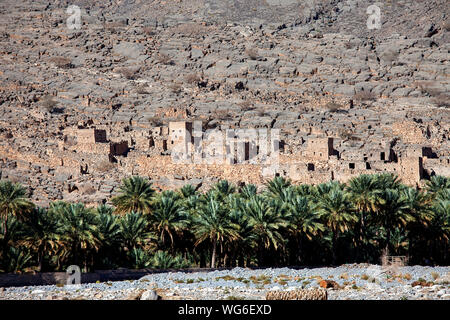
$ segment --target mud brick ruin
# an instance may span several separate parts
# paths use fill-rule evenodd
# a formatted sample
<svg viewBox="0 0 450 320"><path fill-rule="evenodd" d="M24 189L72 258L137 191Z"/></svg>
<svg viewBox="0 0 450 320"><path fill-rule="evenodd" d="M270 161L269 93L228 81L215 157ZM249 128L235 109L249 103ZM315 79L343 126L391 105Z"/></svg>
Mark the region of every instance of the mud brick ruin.
<svg viewBox="0 0 450 320"><path fill-rule="evenodd" d="M397 173L405 184L421 187L431 175L450 176L449 41L448 11L439 13L445 0L421 1L379 1L384 19L380 30L367 30L367 3L362 0L334 0L314 1L307 7L301 2L275 8L260 1L228 1L200 0L178 1L138 1L122 6L113 1L80 1L82 29L69 30L66 23L68 1L7 1L0 2L0 86L0 178L20 182L28 187L34 201L42 206L59 199L95 204L108 201L117 191L122 179L131 175L147 176L157 189L171 189L190 184L205 190L219 179L227 179L239 185L251 182L260 186L273 174L288 177L295 183L318 183L334 180L345 182L358 174L388 172ZM226 162L174 161L178 149L199 151L212 156L221 152L214 145L198 144L207 137L203 133L213 129L224 133L231 129L280 130L278 164L273 172L252 156L260 146L250 139L243 141L243 159L229 158Z"/></svg>

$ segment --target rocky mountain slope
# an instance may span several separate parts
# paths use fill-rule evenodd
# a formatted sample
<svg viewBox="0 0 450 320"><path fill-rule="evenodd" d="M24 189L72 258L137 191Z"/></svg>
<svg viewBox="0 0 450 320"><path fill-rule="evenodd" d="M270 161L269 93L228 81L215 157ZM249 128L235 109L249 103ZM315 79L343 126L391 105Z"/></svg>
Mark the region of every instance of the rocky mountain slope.
<svg viewBox="0 0 450 320"><path fill-rule="evenodd" d="M345 161L389 144L397 155L412 147L431 147L435 160L424 175L447 172L450 158L449 71L449 22L450 6L446 0L394 1L385 0L375 3L381 10L381 29L367 28L367 0L327 0L323 1L269 0L113 1L5 1L0 3L0 128L0 178L22 182L29 186L34 199L44 204L56 199L77 200L92 202L108 199L124 176L134 174L149 175L161 189L176 187L186 183L206 186L219 178L214 170L208 174L144 165L142 161L150 155L165 155L149 148L150 131L167 125L169 121L202 121L205 128L280 128L287 155L304 149L310 135L335 137L334 145ZM127 143L127 153L111 157L111 153L97 153L82 148L73 138L77 134L66 130L94 127L106 131L108 140ZM81 8L81 29L70 29L66 21L72 15L66 11L71 4ZM237 182L249 182L241 175L232 174L223 176ZM147 140L145 149L139 146L140 138Z"/></svg>

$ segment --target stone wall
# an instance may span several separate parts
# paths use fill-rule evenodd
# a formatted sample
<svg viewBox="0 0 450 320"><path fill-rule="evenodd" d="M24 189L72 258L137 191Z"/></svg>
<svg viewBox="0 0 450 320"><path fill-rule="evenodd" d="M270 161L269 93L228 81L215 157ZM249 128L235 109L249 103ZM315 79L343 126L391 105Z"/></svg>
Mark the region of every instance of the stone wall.
<svg viewBox="0 0 450 320"><path fill-rule="evenodd" d="M111 270L100 270L88 273L81 273L81 284L88 283L116 281L137 280L149 274L173 272L183 272L187 273L202 272L206 272L218 270L229 270L229 268L217 268L213 269L207 268L191 268L187 269L145 269L133 270L129 269ZM30 286L54 285L58 284L63 285L67 284L68 274L65 272L43 272L45 273L27 274L0 274L0 288ZM65 290L62 286L60 290Z"/></svg>

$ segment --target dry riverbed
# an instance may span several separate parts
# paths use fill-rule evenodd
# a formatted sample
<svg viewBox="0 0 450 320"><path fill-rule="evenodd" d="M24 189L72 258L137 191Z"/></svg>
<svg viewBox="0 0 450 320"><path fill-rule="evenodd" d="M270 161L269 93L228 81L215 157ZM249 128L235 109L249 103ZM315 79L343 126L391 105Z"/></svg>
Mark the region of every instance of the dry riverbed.
<svg viewBox="0 0 450 320"><path fill-rule="evenodd" d="M270 290L292 290L304 288L317 288L324 284L324 280L334 283L334 288L328 288L328 300L358 300L362 299L379 300L450 300L450 267L432 267L414 266L400 267L393 269L386 269L376 265L360 264L308 269L272 268L256 270L237 268L233 270L191 273L175 272L148 275L138 280L83 284L76 287L70 287L59 285L0 288L0 300L111 300L134 299L147 290L154 290L164 299L211 300L251 299L256 300L265 299L266 292Z"/></svg>

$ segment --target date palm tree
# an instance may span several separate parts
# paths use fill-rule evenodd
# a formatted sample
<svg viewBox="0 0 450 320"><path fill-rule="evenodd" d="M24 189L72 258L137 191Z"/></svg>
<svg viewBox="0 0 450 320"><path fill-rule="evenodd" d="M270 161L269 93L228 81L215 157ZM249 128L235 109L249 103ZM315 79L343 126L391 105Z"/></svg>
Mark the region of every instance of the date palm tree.
<svg viewBox="0 0 450 320"><path fill-rule="evenodd" d="M281 190L280 192L274 199L281 201L282 204L287 204L291 202L296 196L296 190L292 185Z"/></svg>
<svg viewBox="0 0 450 320"><path fill-rule="evenodd" d="M159 236L163 247L165 246L167 237L170 237L170 246L173 254L174 244L174 235L181 232L187 225L189 221L181 201L174 196L176 195L169 193L165 193L155 201L153 213L150 219L153 228Z"/></svg>
<svg viewBox="0 0 450 320"><path fill-rule="evenodd" d="M295 191L295 194L306 197L311 198L314 194L315 190L314 186L310 185L302 184L301 185L297 185L293 186Z"/></svg>
<svg viewBox="0 0 450 320"><path fill-rule="evenodd" d="M228 181L226 180L222 180L215 184L214 187L208 192L209 196L216 198L219 202L224 202L228 196L232 194L236 191L236 187Z"/></svg>
<svg viewBox="0 0 450 320"><path fill-rule="evenodd" d="M291 199L288 205L289 219L289 229L290 233L294 235L295 238L298 242L298 246L297 261L301 262L302 239L307 238L305 239L311 240L316 235L320 232L324 231L325 229L324 225L319 221L319 217L312 212L310 203L306 197L302 196L296 196L295 198Z"/></svg>
<svg viewBox="0 0 450 320"><path fill-rule="evenodd" d="M216 262L217 248L218 244L221 248L225 240L235 240L239 239L239 226L231 222L224 207L216 200L214 198L210 198L205 204L202 204L196 217L194 217L193 230L196 239L195 246L196 246L205 241L210 241L212 249L211 258L211 268L215 268Z"/></svg>
<svg viewBox="0 0 450 320"><path fill-rule="evenodd" d="M152 260L152 264L153 268L160 269L168 269L172 268L176 269L185 268L189 267L190 263L179 255L175 257L172 256L166 252L159 250L154 255Z"/></svg>
<svg viewBox="0 0 450 320"><path fill-rule="evenodd" d="M377 180L377 176L373 175L362 174L362 175L353 178L348 182L347 191L349 194L349 198L358 213L359 239L356 241L359 245L360 258L363 258L365 253L366 232L367 216L373 214L375 210L375 205L377 194L379 184Z"/></svg>
<svg viewBox="0 0 450 320"><path fill-rule="evenodd" d="M260 195L256 195L246 202L245 209L245 214L253 233L258 246L258 263L261 267L264 263L264 251L272 247L277 250L280 244L283 244L283 238L281 232L282 229L288 227L288 222L280 211L282 206L281 201L267 199Z"/></svg>
<svg viewBox="0 0 450 320"><path fill-rule="evenodd" d="M431 251L431 257L437 260L440 257L440 264L448 265L450 256L449 254L450 248L449 244L450 238L450 196L445 199L437 199L434 203L432 207L433 213L433 218L426 230L429 239L431 239L430 245L427 251Z"/></svg>
<svg viewBox="0 0 450 320"><path fill-rule="evenodd" d="M2 225L5 238L7 237L7 233L8 217L13 216L17 217L20 219L24 217L33 207L34 209L34 205L28 198L26 189L18 183L15 184L10 181L6 180L7 181L0 181L0 217L2 221Z"/></svg>
<svg viewBox="0 0 450 320"><path fill-rule="evenodd" d="M58 215L62 215L64 211L65 210L66 210L70 207L71 203L60 200L52 202L51 202L49 206L48 211L52 214Z"/></svg>
<svg viewBox="0 0 450 320"><path fill-rule="evenodd" d="M322 220L332 233L332 252L333 264L336 264L338 258L337 253L338 248L337 247L340 234L345 232L357 221L357 217L352 213L352 206L348 194L339 187L334 187L327 193L322 195L318 200L316 212L321 216Z"/></svg>
<svg viewBox="0 0 450 320"><path fill-rule="evenodd" d="M8 268L4 265L8 263L8 259L7 255L10 253L10 249L20 243L21 240L27 235L27 231L24 226L23 222L19 221L16 217L11 215L7 221L7 228L0 228L0 269L3 265L7 270ZM5 233L6 229L9 232Z"/></svg>
<svg viewBox="0 0 450 320"><path fill-rule="evenodd" d="M283 177L277 176L272 179L266 183L268 195L274 198L281 198L282 196L283 191L291 185L291 181Z"/></svg>
<svg viewBox="0 0 450 320"><path fill-rule="evenodd" d="M426 226L431 219L431 214L432 196L420 190L408 187L400 191L405 200L407 207L406 211L414 218L414 222L417 222Z"/></svg>
<svg viewBox="0 0 450 320"><path fill-rule="evenodd" d="M99 221L98 228L103 240L103 245L110 246L116 244L120 237L121 232L119 222L119 217L113 214L114 210L110 207L105 205L100 205L102 206L97 207L97 212Z"/></svg>
<svg viewBox="0 0 450 320"><path fill-rule="evenodd" d="M120 219L119 224L121 228L121 240L129 252L134 248L148 245L150 241L155 239L154 235L149 231L149 223L146 219L142 213L130 212L124 216Z"/></svg>
<svg viewBox="0 0 450 320"><path fill-rule="evenodd" d="M140 248L133 248L129 253L129 259L131 263L130 263L132 268L137 269L142 269L150 267L152 264L152 257L144 250Z"/></svg>
<svg viewBox="0 0 450 320"><path fill-rule="evenodd" d="M416 189L407 187L401 191L405 199L407 207L406 211L414 218L407 224L409 252L413 252L416 246L423 241L424 230L427 229L433 217L432 209L431 211L433 195Z"/></svg>
<svg viewBox="0 0 450 320"><path fill-rule="evenodd" d="M229 198L228 205L229 209L229 213L228 215L231 222L239 226L239 238L229 243L230 255L229 264L226 266L235 266L236 260L238 260L238 265L243 267L247 257L247 262L250 262L252 254L253 254L254 238L251 227L245 214L245 203L248 199L246 197L250 198L256 194L256 187L254 190L251 184L243 187L250 192L245 195L240 194Z"/></svg>
<svg viewBox="0 0 450 320"><path fill-rule="evenodd" d="M28 247L37 252L38 270L42 271L44 256L47 255L56 254L59 248L64 247L62 227L59 217L50 211L39 207L32 210L27 216L25 220L25 226L27 231L22 241Z"/></svg>
<svg viewBox="0 0 450 320"><path fill-rule="evenodd" d="M240 191L240 193L241 197L245 199L249 199L257 194L257 190L256 186L252 184L248 184L248 185L243 186Z"/></svg>
<svg viewBox="0 0 450 320"><path fill-rule="evenodd" d="M377 174L375 178L378 185L377 189L382 190L390 189L395 190L401 189L402 185L400 180L398 176L398 175L390 173L384 173L382 174Z"/></svg>
<svg viewBox="0 0 450 320"><path fill-rule="evenodd" d="M140 212L146 214L151 212L151 207L153 198L155 191L152 187L152 183L148 181L148 180L138 176L134 176L129 178L123 179L122 184L120 187L120 194L111 199L112 204L116 207L115 213L116 212L120 214L125 214L132 211L136 212Z"/></svg>
<svg viewBox="0 0 450 320"><path fill-rule="evenodd" d="M440 194L446 190L450 190L450 179L446 177L437 175L439 176L432 176L428 182L427 180L426 187L427 192L431 194L435 198L439 196Z"/></svg>
<svg viewBox="0 0 450 320"><path fill-rule="evenodd" d="M65 243L71 257L76 265L82 263L86 272L87 272L89 260L93 264L93 253L99 250L100 247L103 240L99 231L99 222L98 215L91 210L86 208L83 204L80 203L76 204L71 204L63 209L61 217L61 223L62 227L61 232L64 236L63 240Z"/></svg>
<svg viewBox="0 0 450 320"><path fill-rule="evenodd" d="M196 190L192 185L188 184L186 185L185 185L181 188L180 188L179 192L182 198L185 199L190 197L196 195L197 191Z"/></svg>
<svg viewBox="0 0 450 320"><path fill-rule="evenodd" d="M330 181L328 182L319 184L314 187L312 196L317 198L324 197L328 197L329 193L333 190L344 190L346 186L342 184L337 181Z"/></svg>
<svg viewBox="0 0 450 320"><path fill-rule="evenodd" d="M119 251L118 249L121 237L121 230L119 222L120 218L119 216L113 214L114 210L112 207L105 205L99 205L96 210L98 215L99 221L98 229L102 237L102 243L101 247L98 252L96 259L102 266L114 266L113 260L118 257Z"/></svg>
<svg viewBox="0 0 450 320"><path fill-rule="evenodd" d="M97 214L102 215L110 216L114 214L114 207L108 206L110 205L102 204L98 206L97 205L96 212L97 210Z"/></svg>
<svg viewBox="0 0 450 320"><path fill-rule="evenodd" d="M379 192L376 203L376 209L377 219L386 232L385 246L386 254L389 255L390 244L392 232L397 228L405 228L408 223L414 221L413 215L408 210L408 203L404 194L397 189L384 189Z"/></svg>
<svg viewBox="0 0 450 320"><path fill-rule="evenodd" d="M14 248L16 247L9 247L5 255L6 257L3 263L2 269L0 269L0 272L15 272L13 273L25 271L27 270L31 260L32 260L32 256L28 248L20 247Z"/></svg>
<svg viewBox="0 0 450 320"><path fill-rule="evenodd" d="M354 205L358 212L369 213L375 211L375 204L376 192L379 186L377 179L375 175L370 175L365 174L352 178L349 182L346 190L350 193L349 199Z"/></svg>

